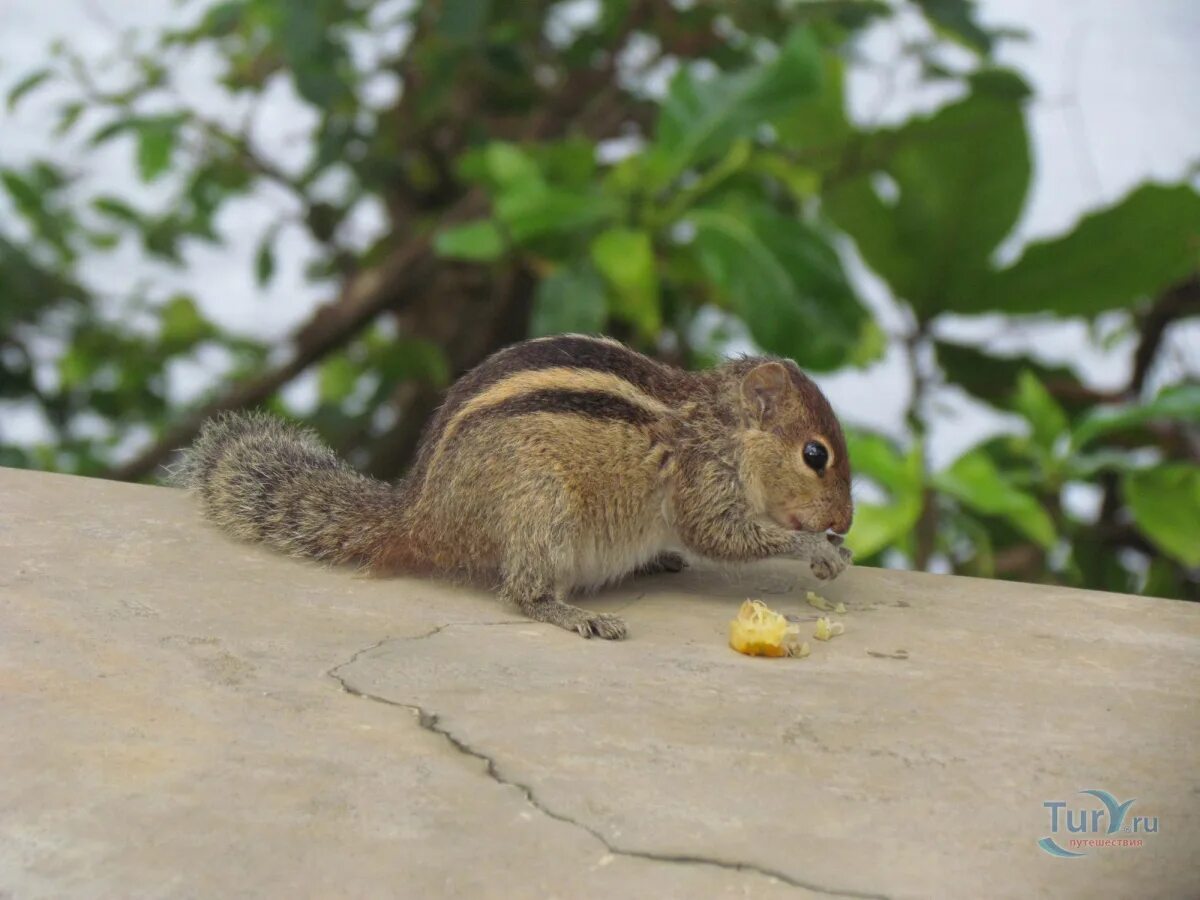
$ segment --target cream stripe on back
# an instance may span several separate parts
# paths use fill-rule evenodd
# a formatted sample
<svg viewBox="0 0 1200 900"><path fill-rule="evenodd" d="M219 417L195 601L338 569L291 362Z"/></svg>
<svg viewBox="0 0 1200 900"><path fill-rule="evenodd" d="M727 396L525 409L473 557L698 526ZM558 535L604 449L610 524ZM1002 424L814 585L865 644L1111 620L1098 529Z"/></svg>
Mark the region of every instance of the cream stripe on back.
<svg viewBox="0 0 1200 900"><path fill-rule="evenodd" d="M431 472L442 455L444 448L465 419L473 414L518 396L540 390L567 390L603 392L620 397L656 415L665 415L670 409L660 401L641 391L630 382L616 375L600 371L567 367L537 370L519 371L491 385L465 402L448 422L440 436L429 467Z"/></svg>

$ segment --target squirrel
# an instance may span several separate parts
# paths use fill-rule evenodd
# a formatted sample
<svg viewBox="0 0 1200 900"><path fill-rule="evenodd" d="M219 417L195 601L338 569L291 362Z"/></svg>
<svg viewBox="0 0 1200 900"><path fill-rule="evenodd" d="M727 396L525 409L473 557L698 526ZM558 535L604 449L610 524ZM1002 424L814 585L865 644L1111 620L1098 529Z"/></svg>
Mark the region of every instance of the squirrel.
<svg viewBox="0 0 1200 900"><path fill-rule="evenodd" d="M491 586L526 616L592 637L621 639L627 628L619 617L591 612L566 603L570 592L595 588L630 574L681 570L685 564L680 548L705 559L739 562L782 556L806 560L817 578L834 579L851 561L841 538L853 522L850 469L843 429L822 392L791 360L745 356L704 371L686 371L657 362L609 338L563 335L529 340L501 349L456 381L427 425L409 473L395 486L364 476L342 461L311 432L260 412L230 413L208 420L173 472L175 481L197 495L205 517L232 534L295 555L332 563L355 563L379 573L431 575Z"/></svg>

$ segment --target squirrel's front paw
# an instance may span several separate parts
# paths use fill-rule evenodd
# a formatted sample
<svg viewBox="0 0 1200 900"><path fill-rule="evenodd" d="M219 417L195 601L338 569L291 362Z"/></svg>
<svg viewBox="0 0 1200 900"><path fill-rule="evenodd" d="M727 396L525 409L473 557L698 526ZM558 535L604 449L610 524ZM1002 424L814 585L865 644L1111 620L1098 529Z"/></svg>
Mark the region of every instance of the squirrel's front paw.
<svg viewBox="0 0 1200 900"><path fill-rule="evenodd" d="M848 549L824 535L814 535L816 539L807 541L805 550L814 576L821 580L830 580L836 578L851 564L852 554Z"/></svg>

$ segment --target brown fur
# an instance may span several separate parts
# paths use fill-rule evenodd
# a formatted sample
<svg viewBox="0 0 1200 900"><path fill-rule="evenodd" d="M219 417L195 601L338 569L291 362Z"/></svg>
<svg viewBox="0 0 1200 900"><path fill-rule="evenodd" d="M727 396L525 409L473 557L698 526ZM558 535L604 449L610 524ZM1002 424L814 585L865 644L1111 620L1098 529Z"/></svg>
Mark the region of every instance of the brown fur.
<svg viewBox="0 0 1200 900"><path fill-rule="evenodd" d="M624 636L624 623L612 616L593 614L563 602L572 590L594 587L636 571L677 571L683 564L673 547L714 559L744 561L782 555L808 559L818 577L836 577L850 557L825 530L847 531L851 522L850 469L841 427L820 390L792 362L748 357L699 374L666 367L608 339L564 336L519 343L496 354L457 382L422 437L416 464L401 485L389 486L355 473L309 433L261 414L229 415L209 422L178 468L177 480L197 493L206 517L238 536L294 554L332 562L355 562L380 571L442 575L496 586L505 599L533 618L608 639ZM830 463L820 474L805 465L800 450L813 439L827 446Z"/></svg>

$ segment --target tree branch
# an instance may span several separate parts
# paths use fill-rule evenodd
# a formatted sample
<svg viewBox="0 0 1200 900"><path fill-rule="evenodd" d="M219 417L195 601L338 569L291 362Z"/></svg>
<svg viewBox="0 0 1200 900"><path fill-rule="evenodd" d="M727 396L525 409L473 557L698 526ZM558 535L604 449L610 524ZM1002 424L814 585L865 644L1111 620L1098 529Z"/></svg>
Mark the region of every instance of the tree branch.
<svg viewBox="0 0 1200 900"><path fill-rule="evenodd" d="M401 331L443 347L453 380L480 363L497 349L526 337L536 278L526 265L516 264L496 277L480 281L471 270L443 269L435 292L423 295L407 305L400 317ZM369 444L365 470L377 477L389 480L400 475L413 455L426 419L441 401L443 391L431 385L417 383L398 393L393 404L398 416L396 424ZM461 327L462 321L471 321L472 327L466 330Z"/></svg>
<svg viewBox="0 0 1200 900"><path fill-rule="evenodd" d="M1169 326L1178 320L1191 315L1200 314L1200 276L1194 276L1175 285L1161 295L1139 321L1140 339L1134 355L1132 375L1127 392L1134 398L1140 395Z"/></svg>
<svg viewBox="0 0 1200 900"><path fill-rule="evenodd" d="M223 394L191 412L166 430L156 442L131 460L104 473L104 477L121 480L138 480L150 475L177 450L190 443L206 420L222 412L248 408L263 402L307 368L344 345L387 309L399 307L409 299L413 291L429 280L439 263L432 250L430 234L414 237L396 248L377 266L360 272L350 278L335 301L321 308L293 336L294 351L287 360L255 377L234 385ZM475 193L463 198L443 219L444 223L470 218L482 209L481 198Z"/></svg>
<svg viewBox="0 0 1200 900"><path fill-rule="evenodd" d="M1200 312L1200 277L1193 276L1172 287L1159 296L1138 322L1139 341L1135 350L1131 377L1125 393L1128 398L1136 400L1140 396L1160 349L1167 330L1174 321ZM1101 540L1113 548L1132 544L1131 534L1136 536L1150 554L1157 552L1137 532L1118 520L1123 505L1119 490L1120 480L1114 472L1104 472L1098 477L1104 489L1101 507L1094 527ZM1187 455L1186 443L1181 434L1176 436L1184 444L1179 455ZM1168 434L1163 436L1164 443L1174 437Z"/></svg>

